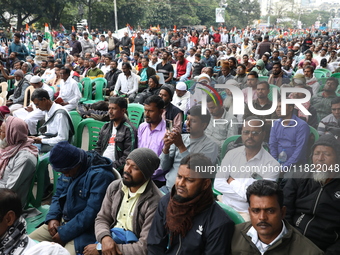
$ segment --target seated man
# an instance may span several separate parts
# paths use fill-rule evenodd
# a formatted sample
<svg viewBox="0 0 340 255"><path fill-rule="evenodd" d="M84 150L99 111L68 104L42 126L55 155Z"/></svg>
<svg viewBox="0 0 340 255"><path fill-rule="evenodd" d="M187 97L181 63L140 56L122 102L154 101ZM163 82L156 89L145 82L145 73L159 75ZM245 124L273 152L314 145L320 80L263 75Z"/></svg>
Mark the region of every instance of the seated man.
<svg viewBox="0 0 340 255"><path fill-rule="evenodd" d="M190 105L190 93L187 89L187 85L183 82L178 82L176 85L176 89L172 99L171 103L180 109L185 115L189 109Z"/></svg>
<svg viewBox="0 0 340 255"><path fill-rule="evenodd" d="M133 102L135 98L138 91L138 83L139 77L131 71L132 67L129 63L123 63L122 68L123 73L119 73L116 84L113 92L113 96L121 96L128 97L129 101L129 102Z"/></svg>
<svg viewBox="0 0 340 255"><path fill-rule="evenodd" d="M169 130L164 136L164 145L162 153L160 157L161 162L160 167L163 171L167 172L165 176L166 178L166 186L162 187L162 191L166 193L170 192L175 182L178 168L181 160L190 153L201 153L207 156L215 164L218 156L218 147L215 142L214 142L205 135L204 132L209 123L211 118L209 114L205 115L201 115L201 106L194 106L187 112L187 130L189 134L180 134L180 132L176 130Z"/></svg>
<svg viewBox="0 0 340 255"><path fill-rule="evenodd" d="M159 95L163 100L165 104L164 109L162 116L163 120L171 120L173 124L173 127L180 131L182 130L183 118L183 112L176 106L171 103L173 96L173 89L172 85L163 85L160 90Z"/></svg>
<svg viewBox="0 0 340 255"><path fill-rule="evenodd" d="M41 144L40 150L43 152L47 152L55 145L59 142L63 141L67 141L71 142L74 134L74 130L72 122L70 117L68 113L64 107L50 100L48 92L45 90L40 88L35 90L32 94L31 99L37 108L44 112L45 123L40 127L41 135L37 137L32 136L32 138L36 144ZM45 127L47 129L44 131Z"/></svg>
<svg viewBox="0 0 340 255"><path fill-rule="evenodd" d="M257 99L257 91L258 75L256 72L252 71L248 73L247 78L247 87L242 90L242 92L244 96L244 103L248 104L248 88L250 87L252 90L252 99L249 101L253 101Z"/></svg>
<svg viewBox="0 0 340 255"><path fill-rule="evenodd" d="M308 239L293 227L285 219L286 208L283 204L283 192L278 185L274 182L266 180L259 180L251 184L247 189L247 201L249 205L248 209L251 221L236 225L232 242L231 255L250 254L276 254L281 255L296 254L320 255L324 253Z"/></svg>
<svg viewBox="0 0 340 255"><path fill-rule="evenodd" d="M0 130L0 188L6 188L11 189L16 192L21 200L22 205L25 206L27 195L31 187L31 182L35 172L37 162L38 150L35 146L32 145L33 141L27 137L28 132L27 125L23 120L10 116L2 123Z"/></svg>
<svg viewBox="0 0 340 255"><path fill-rule="evenodd" d="M57 103L65 107L66 110L69 111L75 110L82 95L80 91L78 86L78 82L73 79L70 75L71 74L71 70L67 68L64 67L60 69L60 76L62 80L61 79L60 86L60 91L58 96L55 100Z"/></svg>
<svg viewBox="0 0 340 255"><path fill-rule="evenodd" d="M313 91L312 95L317 95L319 91L320 85L317 79L314 75L314 67L310 65L303 68L304 72L304 73L306 80L306 85L312 88L312 92Z"/></svg>
<svg viewBox="0 0 340 255"><path fill-rule="evenodd" d="M105 124L100 131L98 139L95 150L101 155L108 158L112 160L114 168L122 174L122 172L126 159L130 152L134 150L137 146L137 131L134 125L130 121L126 119L125 115L127 111L127 101L123 98L117 98L111 97L109 100L109 109L108 111L110 119L110 122Z"/></svg>
<svg viewBox="0 0 340 255"><path fill-rule="evenodd" d="M139 70L138 74L140 77L140 79L138 87L138 92L141 92L148 87L148 81L151 76L156 75L156 73L155 69L149 66L149 58L147 57L143 57L142 60L141 65L142 63L142 69Z"/></svg>
<svg viewBox="0 0 340 255"><path fill-rule="evenodd" d="M47 63L47 67L41 76L42 79L47 83L51 82L55 77L56 76L54 66L55 60L48 60Z"/></svg>
<svg viewBox="0 0 340 255"><path fill-rule="evenodd" d="M68 250L71 255L81 254L87 244L95 242L94 227L94 221L100 209L107 188L114 179L112 171L112 162L108 159L101 156L96 152L92 151L86 152L64 141L57 144L50 152L50 163L54 171L63 173L58 180L56 192L52 199L49 212L46 217L45 224L30 234L31 238L39 242L44 241L56 242L64 246Z"/></svg>
<svg viewBox="0 0 340 255"><path fill-rule="evenodd" d="M237 123L237 119L223 107L223 104L221 105L216 95L213 95L214 99L210 96L207 96L207 107L211 116L209 124L204 132L206 136L217 144L219 148L221 148L225 140L231 136L237 135L238 133Z"/></svg>
<svg viewBox="0 0 340 255"><path fill-rule="evenodd" d="M5 255L10 254L22 254L31 255L25 252L36 244L33 240L28 237L26 231L26 224L25 220L22 216L22 205L19 197L14 191L4 188L0 188L0 228L0 252Z"/></svg>
<svg viewBox="0 0 340 255"><path fill-rule="evenodd" d="M331 111L332 113L323 118L320 122L317 129L319 134L319 135L323 135L329 133L330 128L335 127L339 127L340 121L340 97L335 97L337 98L332 99L331 104Z"/></svg>
<svg viewBox="0 0 340 255"><path fill-rule="evenodd" d="M15 70L14 76L15 80L19 83L17 83L13 94L9 96L7 102L6 101L6 106L8 106L12 114L13 110L14 111L23 107L25 91L29 85L29 82L24 78L24 74L22 70L17 70L16 72Z"/></svg>
<svg viewBox="0 0 340 255"><path fill-rule="evenodd" d="M113 93L116 83L118 79L119 74L123 73L122 72L121 70L117 69L117 66L118 64L116 60L111 60L110 65L110 70L105 74L105 78L107 81L108 82L106 88L106 95L113 95Z"/></svg>
<svg viewBox="0 0 340 255"><path fill-rule="evenodd" d="M86 77L90 77L88 78L92 79L104 77L104 75L103 71L99 68L98 69L97 62L97 58L91 58L89 61L90 69L87 70Z"/></svg>
<svg viewBox="0 0 340 255"><path fill-rule="evenodd" d="M147 238L158 203L162 196L161 193L151 179L152 174L159 167L159 158L152 150L145 148L138 148L128 155L124 169L123 179L115 181L108 187L101 209L98 214L95 223L95 232L97 241L101 243L103 254L121 254L128 255L147 254ZM130 243L119 242L111 236L111 230L118 230L122 229L133 232L137 240L136 242ZM88 245L84 250L84 255L95 255L99 254L95 245Z"/></svg>
<svg viewBox="0 0 340 255"><path fill-rule="evenodd" d="M340 145L333 135L328 134L321 137L312 147L312 162L316 168L309 168L307 164L302 170L312 174L312 178L296 179L289 179L284 187L284 205L287 207L286 220L296 228L301 233L308 238L322 250L327 254L340 254L340 227L339 216L340 212L339 195L339 191L340 181L338 172L340 160ZM314 173L310 172L314 169Z"/></svg>
<svg viewBox="0 0 340 255"><path fill-rule="evenodd" d="M270 84L277 85L275 86L281 87L282 84L289 84L290 80L287 74L282 70L282 66L280 62L274 62L273 64L272 73L269 77L268 82Z"/></svg>
<svg viewBox="0 0 340 255"><path fill-rule="evenodd" d="M232 150L227 153L221 163L221 168L227 170L218 172L214 183L214 188L222 193L223 193L222 200L223 203L235 209L247 221L249 220L248 207L246 196L246 188L255 181L260 178L276 181L279 177L280 171L280 167L278 163L262 146L265 136L265 126L254 116L250 116L245 121L245 123L242 129L242 141L244 146L239 147Z"/></svg>
<svg viewBox="0 0 340 255"><path fill-rule="evenodd" d="M231 245L231 241L234 230L234 223L213 199L211 178L213 178L212 174L204 173L197 171L197 167L204 169L210 168L213 164L204 154L199 153L195 153L185 156L180 162L175 185L170 192L161 199L154 217L148 237L148 255L169 254L197 254L222 255L229 254Z"/></svg>

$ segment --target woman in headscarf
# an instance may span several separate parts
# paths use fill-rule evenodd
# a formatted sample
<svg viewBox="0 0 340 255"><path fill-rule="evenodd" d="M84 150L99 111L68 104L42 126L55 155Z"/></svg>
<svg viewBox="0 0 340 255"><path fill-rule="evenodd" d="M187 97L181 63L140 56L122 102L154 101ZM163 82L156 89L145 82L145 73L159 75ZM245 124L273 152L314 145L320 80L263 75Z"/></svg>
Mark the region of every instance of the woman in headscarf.
<svg viewBox="0 0 340 255"><path fill-rule="evenodd" d="M268 71L265 67L265 64L263 60L261 59L260 59L256 62L256 66L251 70L257 72L259 76L268 76Z"/></svg>
<svg viewBox="0 0 340 255"><path fill-rule="evenodd" d="M8 106L11 112L11 113L16 110L23 107L24 97L25 91L28 86L29 86L29 82L24 78L24 72L21 70L17 70L16 72L15 70L14 77L17 82L18 82L13 94L9 97L6 103L6 106Z"/></svg>
<svg viewBox="0 0 340 255"><path fill-rule="evenodd" d="M22 70L24 74L24 79L25 77L28 82L29 82L31 77L32 77L33 73L32 75L32 65L28 62L24 62L21 68L21 70Z"/></svg>

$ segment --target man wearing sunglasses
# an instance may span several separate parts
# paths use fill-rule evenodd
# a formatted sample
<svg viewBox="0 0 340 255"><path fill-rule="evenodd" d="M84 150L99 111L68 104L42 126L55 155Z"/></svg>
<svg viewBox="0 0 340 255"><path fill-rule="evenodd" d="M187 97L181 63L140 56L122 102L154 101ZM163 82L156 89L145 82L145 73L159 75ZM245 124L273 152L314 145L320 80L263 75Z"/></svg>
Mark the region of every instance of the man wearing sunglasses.
<svg viewBox="0 0 340 255"><path fill-rule="evenodd" d="M223 193L222 202L230 206L240 213L243 218L247 221L249 220L248 206L246 196L246 188L258 179L265 179L275 181L278 179L280 172L280 167L278 163L262 146L265 136L265 132L264 123L254 116L246 117L242 130L242 141L244 145L229 151L223 159L221 165L221 167L217 173L213 188Z"/></svg>

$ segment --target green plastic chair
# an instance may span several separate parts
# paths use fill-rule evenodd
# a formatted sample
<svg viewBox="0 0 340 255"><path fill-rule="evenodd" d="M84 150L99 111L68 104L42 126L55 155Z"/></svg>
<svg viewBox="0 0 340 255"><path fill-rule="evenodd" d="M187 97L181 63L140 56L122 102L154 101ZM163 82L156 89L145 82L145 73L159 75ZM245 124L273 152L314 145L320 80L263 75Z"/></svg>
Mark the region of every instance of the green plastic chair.
<svg viewBox="0 0 340 255"><path fill-rule="evenodd" d="M220 158L222 161L227 151L227 147L229 143L237 140L241 135L234 135L236 136L232 136L226 139L223 144L221 148Z"/></svg>
<svg viewBox="0 0 340 255"><path fill-rule="evenodd" d="M314 136L314 142L316 142L319 138L319 134L317 130L311 126L309 126L310 130L310 134L313 134Z"/></svg>
<svg viewBox="0 0 340 255"><path fill-rule="evenodd" d="M277 86L272 84L269 84L270 88L270 91L268 95L268 99L272 101L273 99L273 88L276 88L278 92L278 96L280 93L280 87Z"/></svg>
<svg viewBox="0 0 340 255"><path fill-rule="evenodd" d="M238 224L244 223L245 221L242 216L231 207L222 203L218 201L217 202L217 203L224 211L235 224L235 225Z"/></svg>
<svg viewBox="0 0 340 255"><path fill-rule="evenodd" d="M323 86L325 85L327 80L329 77L322 77L317 79L320 85Z"/></svg>
<svg viewBox="0 0 340 255"><path fill-rule="evenodd" d="M334 73L330 76L333 77L340 79L340 73Z"/></svg>
<svg viewBox="0 0 340 255"><path fill-rule="evenodd" d="M84 90L82 92L83 97L80 100L80 102L83 102L88 100L92 100L92 80L90 78L86 77L82 79L81 82L83 85Z"/></svg>
<svg viewBox="0 0 340 255"><path fill-rule="evenodd" d="M195 84L195 80L188 80L186 81L185 82L186 86L187 84L187 90L189 90L191 86L193 86Z"/></svg>
<svg viewBox="0 0 340 255"><path fill-rule="evenodd" d="M104 94L103 90L107 85L107 80L104 78L97 78L93 80L92 79L92 83L94 82L96 87L95 90L95 99L93 100L87 100L82 103L86 104L92 104L99 101L103 101L104 99ZM91 87L91 92L89 93L92 93L92 89Z"/></svg>
<svg viewBox="0 0 340 255"><path fill-rule="evenodd" d="M266 76L259 76L258 79L259 83L261 81L268 81L268 78L270 77Z"/></svg>
<svg viewBox="0 0 340 255"><path fill-rule="evenodd" d="M144 110L144 106L140 104L134 103L130 103L129 105L128 103L128 108L127 110L129 119L132 124L133 124L137 129L142 122L143 122Z"/></svg>
<svg viewBox="0 0 340 255"><path fill-rule="evenodd" d="M83 87L82 83L79 82L78 85L78 87L81 93L83 93Z"/></svg>
<svg viewBox="0 0 340 255"><path fill-rule="evenodd" d="M332 72L330 70L322 68L318 69L315 69L321 71L325 73L326 77L330 77L332 74Z"/></svg>
<svg viewBox="0 0 340 255"><path fill-rule="evenodd" d="M336 90L337 97L338 96L340 96L340 84L339 84ZM339 81L339 83L340 83L340 82Z"/></svg>
<svg viewBox="0 0 340 255"><path fill-rule="evenodd" d="M317 69L315 70L314 71L314 76L318 79L324 77L326 77L326 73L320 70L321 69Z"/></svg>
<svg viewBox="0 0 340 255"><path fill-rule="evenodd" d="M88 143L89 141L88 147L88 151L93 150L95 147L99 137L99 132L106 122L104 122L98 121L90 118L81 121L78 126L76 134L77 138L76 139L76 146L80 148L81 148L82 144L82 139L84 128L87 127L88 131Z"/></svg>
<svg viewBox="0 0 340 255"><path fill-rule="evenodd" d="M77 111L70 111L69 114L70 114L73 125L75 132L77 132L77 129L79 124L82 120L82 118ZM75 134L73 140L73 145L75 145L76 147L77 134Z"/></svg>

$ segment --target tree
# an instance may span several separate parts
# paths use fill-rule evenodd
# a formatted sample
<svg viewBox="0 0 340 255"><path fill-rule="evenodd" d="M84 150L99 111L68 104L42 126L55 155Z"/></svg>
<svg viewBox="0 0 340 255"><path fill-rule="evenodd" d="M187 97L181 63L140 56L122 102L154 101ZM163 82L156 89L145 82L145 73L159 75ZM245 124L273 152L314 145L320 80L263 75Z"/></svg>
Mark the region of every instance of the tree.
<svg viewBox="0 0 340 255"><path fill-rule="evenodd" d="M249 0L244 0L236 1L228 0L227 16L227 20L226 24L230 27L234 27L235 26L239 28L244 28L249 25L255 20L259 20L261 11L260 9L260 5L257 1Z"/></svg>

